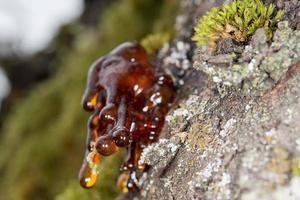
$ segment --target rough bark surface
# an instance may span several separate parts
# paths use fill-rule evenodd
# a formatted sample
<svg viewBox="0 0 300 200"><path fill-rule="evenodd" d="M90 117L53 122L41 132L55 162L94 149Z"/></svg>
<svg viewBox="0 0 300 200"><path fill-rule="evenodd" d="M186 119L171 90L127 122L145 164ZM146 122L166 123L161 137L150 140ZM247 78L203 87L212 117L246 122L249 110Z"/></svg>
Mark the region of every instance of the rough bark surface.
<svg viewBox="0 0 300 200"><path fill-rule="evenodd" d="M166 133L159 142L148 147L142 155L142 159L152 166L142 184L142 189L138 195L138 199L185 199L230 200L234 199L251 200L261 199L265 200L300 199L300 86L300 60L299 1L276 1L276 6L285 11L285 18L279 24L272 41L268 42L262 30L257 30L250 43L237 53L233 49L231 53L218 49L218 55L208 54L204 48L194 48L190 38L194 21L213 6L220 5L220 1L204 1L183 1L183 15L179 16L177 22L179 36L172 46L164 54L164 64L168 65L172 64L185 74L178 84L183 84L179 92L178 107L173 110L167 118Z"/></svg>

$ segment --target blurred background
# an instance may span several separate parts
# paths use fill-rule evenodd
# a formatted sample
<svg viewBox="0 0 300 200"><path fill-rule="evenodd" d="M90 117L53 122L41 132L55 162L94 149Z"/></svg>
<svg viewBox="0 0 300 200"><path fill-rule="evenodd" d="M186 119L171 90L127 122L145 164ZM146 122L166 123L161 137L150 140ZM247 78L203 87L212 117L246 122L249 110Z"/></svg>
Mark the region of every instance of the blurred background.
<svg viewBox="0 0 300 200"><path fill-rule="evenodd" d="M87 70L92 62L109 51L117 45L125 41L139 41L148 35L164 32L174 32L173 27L178 7L178 0L48 0L0 0L0 200L43 200L52 199L61 200L112 199L116 198L119 192L115 185L119 170L122 154L108 157L101 164L99 182L93 190L85 190L80 187L77 180L77 176L83 157L88 113L84 112L80 105L81 96L85 87Z"/></svg>

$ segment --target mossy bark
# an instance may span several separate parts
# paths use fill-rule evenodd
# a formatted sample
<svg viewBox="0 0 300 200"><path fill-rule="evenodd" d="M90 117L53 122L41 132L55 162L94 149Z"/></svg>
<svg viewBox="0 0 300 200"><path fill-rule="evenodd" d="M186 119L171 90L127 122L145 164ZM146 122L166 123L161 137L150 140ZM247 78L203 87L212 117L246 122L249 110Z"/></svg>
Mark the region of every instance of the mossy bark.
<svg viewBox="0 0 300 200"><path fill-rule="evenodd" d="M178 107L173 110L168 116L164 139L146 149L142 156L143 160L152 165L147 173L147 177L139 194L135 194L141 199L171 199L232 200L236 199L247 200L261 199L265 200L300 199L299 189L300 185L299 169L300 147L300 54L299 50L300 32L293 26L287 27L288 22L284 22L279 25L271 42L264 41L263 33L258 32L248 45L243 47L238 57L242 58L244 53L253 47L257 47L256 53L262 57L257 64L253 65L254 59L259 60L256 56L252 55L247 59L234 59L225 52L220 62L207 62L217 55L203 54L206 50L195 49L193 58L193 67L187 70L184 79L185 83L179 91ZM181 24L181 30L194 20L194 16L200 16L205 8L215 5L213 1L204 1L186 1L184 16L188 24ZM257 67L256 74L250 77L241 71L233 76L225 76L221 78L211 72L215 70L227 71L227 75L238 70L232 63L248 68ZM178 38L193 47L188 37L190 30L185 29L184 34L180 34ZM239 79L239 84L227 84L233 77ZM253 76L258 77L260 87L254 87L256 83ZM289 21L290 14L286 11L284 19ZM286 1L286 5L295 3L295 1ZM244 88L247 82L253 86ZM225 62L228 55L231 62ZM300 12L299 7L295 6L298 13ZM276 47L277 51L269 50Z"/></svg>

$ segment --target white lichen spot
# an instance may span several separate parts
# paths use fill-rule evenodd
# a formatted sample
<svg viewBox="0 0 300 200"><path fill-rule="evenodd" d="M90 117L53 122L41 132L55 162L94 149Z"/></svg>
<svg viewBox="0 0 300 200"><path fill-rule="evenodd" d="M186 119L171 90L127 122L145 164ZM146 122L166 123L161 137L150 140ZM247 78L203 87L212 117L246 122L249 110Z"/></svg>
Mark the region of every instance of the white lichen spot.
<svg viewBox="0 0 300 200"><path fill-rule="evenodd" d="M229 186L231 185L229 185L231 182L231 178L230 174L227 173L223 173L221 179L221 181L216 185L218 185L217 188L219 188L219 191L217 191L216 196L217 199L224 200L230 200L232 199L231 195L231 191Z"/></svg>
<svg viewBox="0 0 300 200"><path fill-rule="evenodd" d="M217 83L221 83L222 81L222 79L217 76L213 76L213 82Z"/></svg>
<svg viewBox="0 0 300 200"><path fill-rule="evenodd" d="M223 129L223 130L220 131L219 135L223 138L225 138L228 134L233 129L235 124L236 124L237 121L236 120L232 118L233 119L228 120L225 125Z"/></svg>
<svg viewBox="0 0 300 200"><path fill-rule="evenodd" d="M163 186L166 188L170 188L170 187L172 183L172 181L168 178L161 178L161 179L163 182Z"/></svg>
<svg viewBox="0 0 300 200"><path fill-rule="evenodd" d="M210 162L207 167L202 171L201 171L200 175L207 179L203 179L206 180L212 176L213 169L212 165L213 166Z"/></svg>
<svg viewBox="0 0 300 200"><path fill-rule="evenodd" d="M172 143L169 143L167 146L173 154L174 153L177 151L178 147L179 146Z"/></svg>
<svg viewBox="0 0 300 200"><path fill-rule="evenodd" d="M190 61L187 56L188 52L190 49L190 44L186 43L182 41L178 41L174 47L170 48L170 55L165 57L163 61L164 65L172 65L182 70L181 74L182 73L189 68L190 68L191 64Z"/></svg>
<svg viewBox="0 0 300 200"><path fill-rule="evenodd" d="M243 168L247 170L254 171L254 172L258 170L256 166L255 165L256 161L260 159L260 157L261 157L257 151L257 149L253 149L249 151L242 157L242 161L241 163Z"/></svg>
<svg viewBox="0 0 300 200"><path fill-rule="evenodd" d="M276 131L275 127L274 129L273 127L272 129L266 132L265 131L265 136L269 137L273 137L275 135Z"/></svg>
<svg viewBox="0 0 300 200"><path fill-rule="evenodd" d="M197 174L201 176L203 181L206 182L210 180L210 178L214 175L212 174L218 172L220 167L222 164L222 160L218 158L217 159L213 161L215 162L210 162L203 170L197 173Z"/></svg>
<svg viewBox="0 0 300 200"><path fill-rule="evenodd" d="M231 152L236 152L239 148L238 144L237 143L233 143L235 144L232 144L231 149L230 147Z"/></svg>
<svg viewBox="0 0 300 200"><path fill-rule="evenodd" d="M245 110L248 111L252 108L251 107L248 103L245 107Z"/></svg>
<svg viewBox="0 0 300 200"><path fill-rule="evenodd" d="M228 81L224 81L223 84L226 86L231 86L232 84L232 83Z"/></svg>
<svg viewBox="0 0 300 200"><path fill-rule="evenodd" d="M275 191L271 192L270 191L263 188L259 188L250 192L246 193L242 195L241 200L258 200L256 199L265 200L299 200L300 198L300 189L299 191L300 185L300 177L293 177L289 185L282 187L278 187Z"/></svg>
<svg viewBox="0 0 300 200"><path fill-rule="evenodd" d="M182 85L180 86L184 85L184 80L181 79L178 81L179 85Z"/></svg>
<svg viewBox="0 0 300 200"><path fill-rule="evenodd" d="M188 118L189 116L189 111L187 109L183 108L179 108L179 109L174 110L173 116L178 117Z"/></svg>
<svg viewBox="0 0 300 200"><path fill-rule="evenodd" d="M300 151L300 139L297 139L296 142L296 148L299 153Z"/></svg>
<svg viewBox="0 0 300 200"><path fill-rule="evenodd" d="M177 144L175 144L170 141L166 139L160 139L158 142L151 145L150 145L143 150L140 160L141 163L146 163L150 165L154 165L159 163L160 161L162 164L162 166L166 165L169 159L175 156L176 153L179 147L179 145Z"/></svg>
<svg viewBox="0 0 300 200"><path fill-rule="evenodd" d="M219 184L221 187L225 187L227 185L231 182L231 178L230 174L226 173L223 173L221 180Z"/></svg>
<svg viewBox="0 0 300 200"><path fill-rule="evenodd" d="M248 70L251 72L253 72L255 68L256 64L256 59L252 59L250 63L248 65Z"/></svg>
<svg viewBox="0 0 300 200"><path fill-rule="evenodd" d="M289 124L293 119L294 112L290 109L288 108L286 111L286 117L283 121L284 124Z"/></svg>
<svg viewBox="0 0 300 200"><path fill-rule="evenodd" d="M201 104L204 104L205 102L201 100L199 96L197 95L190 95L188 99L180 106L183 106L175 110L171 116L167 116L166 119L168 122L172 122L177 121L178 118L189 120L198 113L200 113L202 112L201 108L205 107ZM198 109L195 109L196 108Z"/></svg>

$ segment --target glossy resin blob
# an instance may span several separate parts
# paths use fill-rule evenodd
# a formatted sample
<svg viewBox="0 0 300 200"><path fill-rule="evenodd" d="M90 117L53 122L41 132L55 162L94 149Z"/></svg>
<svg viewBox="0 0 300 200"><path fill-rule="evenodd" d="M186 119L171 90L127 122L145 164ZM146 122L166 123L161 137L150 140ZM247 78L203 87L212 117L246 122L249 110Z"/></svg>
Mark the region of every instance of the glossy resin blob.
<svg viewBox="0 0 300 200"><path fill-rule="evenodd" d="M123 192L134 191L138 190L139 186L139 179L142 175L145 169L145 164L139 161L142 150L148 145L157 141L164 124L165 117L171 106L175 96L175 89L171 77L158 67L154 66L149 62L147 53L143 47L136 43L128 42L120 45L114 49L107 55L99 59L91 66L89 71L87 85L82 101L83 108L92 113L88 121L88 131L87 135L85 157L79 175L80 184L86 188L91 188L96 184L98 173L98 167L101 161L101 156L108 156L116 152L121 148L127 148L127 156L121 168L122 173L119 178L118 185Z"/></svg>

